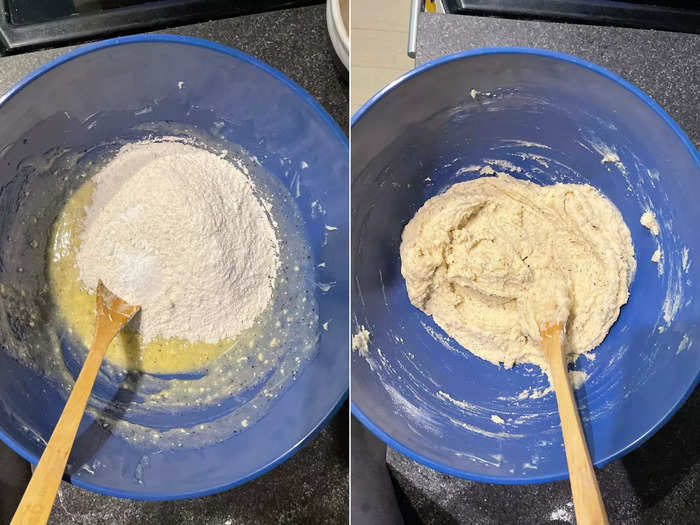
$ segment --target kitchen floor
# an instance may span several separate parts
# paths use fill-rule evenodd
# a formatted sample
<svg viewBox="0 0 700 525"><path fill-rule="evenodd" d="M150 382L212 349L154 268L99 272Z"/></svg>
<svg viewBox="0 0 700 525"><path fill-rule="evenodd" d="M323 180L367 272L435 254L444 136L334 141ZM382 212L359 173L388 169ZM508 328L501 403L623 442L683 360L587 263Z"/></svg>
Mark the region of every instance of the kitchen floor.
<svg viewBox="0 0 700 525"><path fill-rule="evenodd" d="M365 101L391 81L414 67L414 60L407 55L408 32L411 0L376 1L372 0L351 0L351 27L352 41L351 64L352 71L351 80L351 113L355 113Z"/></svg>

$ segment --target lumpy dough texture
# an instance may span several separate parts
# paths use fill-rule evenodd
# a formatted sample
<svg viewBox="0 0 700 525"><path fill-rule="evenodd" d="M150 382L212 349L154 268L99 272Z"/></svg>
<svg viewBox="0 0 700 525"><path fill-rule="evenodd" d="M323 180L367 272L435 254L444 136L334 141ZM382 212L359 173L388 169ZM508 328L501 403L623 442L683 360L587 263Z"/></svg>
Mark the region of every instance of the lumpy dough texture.
<svg viewBox="0 0 700 525"><path fill-rule="evenodd" d="M590 185L562 184L543 186L500 174L453 185L444 193L428 200L404 229L400 249L403 273L411 302L436 320L437 324L469 351L486 360L510 368L516 363L533 363L547 369L541 346L540 328L566 318L566 349L570 356L587 352L602 342L628 298L628 291L636 266L630 232L616 206Z"/></svg>

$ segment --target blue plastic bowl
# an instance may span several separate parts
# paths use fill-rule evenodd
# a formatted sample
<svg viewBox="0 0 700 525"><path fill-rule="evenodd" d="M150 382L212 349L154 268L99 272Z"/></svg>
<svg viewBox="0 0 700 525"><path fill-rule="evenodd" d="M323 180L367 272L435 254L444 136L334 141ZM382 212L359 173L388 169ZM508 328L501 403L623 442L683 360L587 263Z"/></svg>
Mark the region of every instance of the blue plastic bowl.
<svg viewBox="0 0 700 525"><path fill-rule="evenodd" d="M159 453L128 442L92 424L92 418L85 417L78 436L80 460L71 455L70 480L77 486L110 495L142 499L169 499L202 496L246 482L278 465L311 439L333 415L347 395L348 271L348 143L342 131L306 92L276 70L243 53L208 41L176 36L147 35L113 39L82 47L38 68L0 99L0 179L3 201L11 203L0 210L0 250L5 251L7 235L19 205L47 196L23 193L26 181L41 176L51 188L52 176L21 159L62 150L89 152L102 141L129 136L155 121L219 131L218 137L240 146L291 189L301 213L314 260L327 265L316 270L315 281L336 284L329 290L316 289L321 322L332 320L320 334L318 353L262 419L241 433L212 446ZM0 349L0 438L26 459L35 464L62 409L65 395L53 384L9 356ZM12 278L7 263L0 266L0 282ZM6 319L15 333L28 328ZM34 254L35 264L43 264L44 253ZM326 223L338 228L329 233Z"/></svg>
<svg viewBox="0 0 700 525"><path fill-rule="evenodd" d="M594 463L600 466L639 446L670 418L697 384L700 367L700 302L696 299L700 278L700 235L700 156L674 121L644 93L621 78L593 64L565 55L537 49L500 48L469 51L432 61L399 78L366 103L352 119L352 322L364 326L373 334L368 358L352 353L352 412L385 442L416 461L446 473L475 480L502 483L544 482L568 476L554 395L546 392L547 380L534 366L519 365L508 371L473 356L443 332L430 318L410 304L400 270L399 249L402 229L422 204L454 183L478 177L479 173L459 169L483 164L545 185L558 181L590 184L598 188L618 206L632 234L638 266L626 306L592 361L581 357L574 366L591 377L575 392ZM657 241L639 222L645 207L652 206L662 229L658 241L665 255L661 277L651 259ZM606 153L617 153L621 163L602 162Z"/></svg>

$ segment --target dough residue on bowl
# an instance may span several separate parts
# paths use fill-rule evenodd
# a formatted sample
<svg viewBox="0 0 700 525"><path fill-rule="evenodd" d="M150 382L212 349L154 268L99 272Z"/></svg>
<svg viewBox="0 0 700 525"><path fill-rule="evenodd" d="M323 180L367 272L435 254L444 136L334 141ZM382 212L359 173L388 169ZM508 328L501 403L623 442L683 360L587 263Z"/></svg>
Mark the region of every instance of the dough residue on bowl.
<svg viewBox="0 0 700 525"><path fill-rule="evenodd" d="M366 357L369 353L369 346L371 335L369 331L361 324L358 328L357 333L352 336L352 343L351 341L352 350L358 352L361 356Z"/></svg>
<svg viewBox="0 0 700 525"><path fill-rule="evenodd" d="M650 210L646 210L640 218L640 223L651 232L653 236L658 236L660 231L659 226L654 213Z"/></svg>
<svg viewBox="0 0 700 525"><path fill-rule="evenodd" d="M628 289L636 268L631 236L618 208L591 185L560 183L545 187L501 174L455 184L444 193L429 199L404 228L400 250L403 274L411 302L434 318L437 324L472 353L495 364L502 363L507 369L518 363L533 363L547 369L540 345L540 327L566 318L566 348L569 355L585 353L601 343L628 298Z"/></svg>

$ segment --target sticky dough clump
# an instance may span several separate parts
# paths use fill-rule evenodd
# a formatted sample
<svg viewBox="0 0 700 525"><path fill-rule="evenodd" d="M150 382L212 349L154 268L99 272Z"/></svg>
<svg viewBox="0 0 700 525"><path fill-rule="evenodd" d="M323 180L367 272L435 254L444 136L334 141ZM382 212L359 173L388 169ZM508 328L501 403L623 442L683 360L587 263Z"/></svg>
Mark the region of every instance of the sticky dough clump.
<svg viewBox="0 0 700 525"><path fill-rule="evenodd" d="M616 206L592 186L576 184L539 185L500 174L453 185L444 193L428 200L404 228L400 250L403 274L411 302L436 320L437 324L472 353L495 364L502 363L507 369L518 363L534 363L546 369L544 356L540 348L540 328L558 321L566 321L566 351L571 355L590 351L602 342L629 296L628 288L637 267L630 232Z"/></svg>

